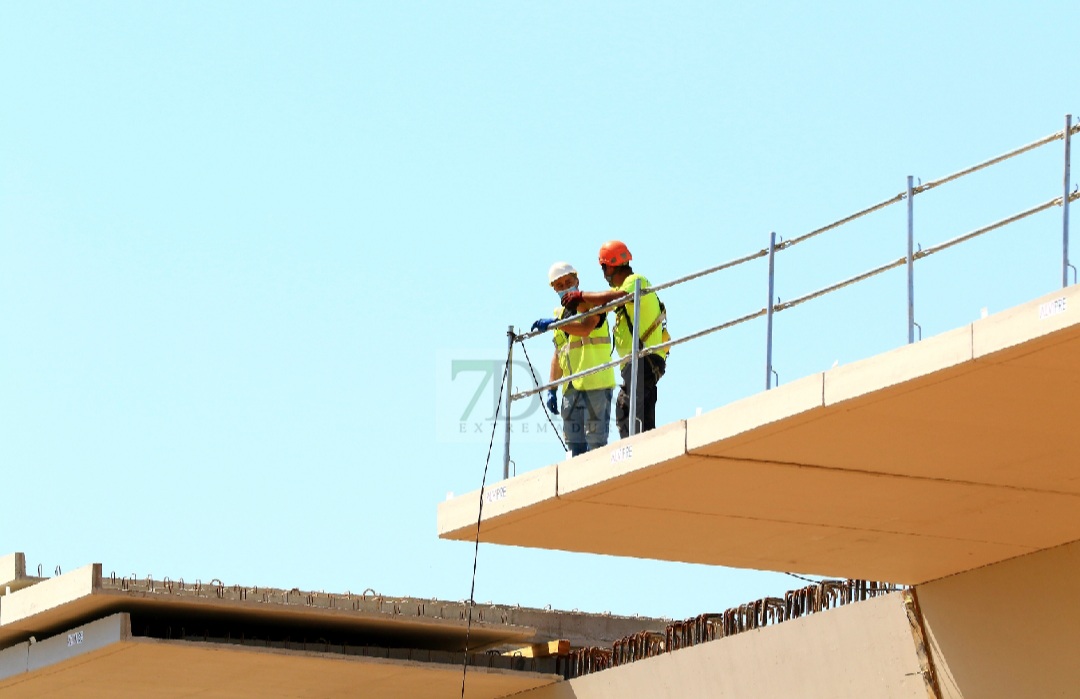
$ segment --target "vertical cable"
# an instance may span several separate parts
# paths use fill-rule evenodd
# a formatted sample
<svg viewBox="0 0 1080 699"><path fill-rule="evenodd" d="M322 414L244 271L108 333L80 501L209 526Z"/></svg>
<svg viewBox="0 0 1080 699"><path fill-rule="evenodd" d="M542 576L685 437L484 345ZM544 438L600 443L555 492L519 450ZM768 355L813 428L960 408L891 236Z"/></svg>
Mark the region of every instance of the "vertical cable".
<svg viewBox="0 0 1080 699"><path fill-rule="evenodd" d="M478 554L486 478L490 461L501 404L496 407L496 411L487 456L484 467L480 492L474 551L474 558L470 591L468 602L468 615L466 636L464 650L461 696L464 699L465 693L465 682L469 656L469 645L473 613ZM509 386L508 378L512 359L512 348L513 338L510 344L503 376L503 384ZM507 415L507 423L509 423L509 409ZM500 385L500 393L504 386ZM512 326L510 332L512 334Z"/></svg>

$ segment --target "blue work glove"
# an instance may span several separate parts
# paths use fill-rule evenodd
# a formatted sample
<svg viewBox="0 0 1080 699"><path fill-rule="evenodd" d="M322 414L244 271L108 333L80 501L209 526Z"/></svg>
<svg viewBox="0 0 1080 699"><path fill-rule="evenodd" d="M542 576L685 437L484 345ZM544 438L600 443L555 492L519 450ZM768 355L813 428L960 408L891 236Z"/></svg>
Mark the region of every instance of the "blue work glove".
<svg viewBox="0 0 1080 699"><path fill-rule="evenodd" d="M534 322L531 327L532 332L538 331L543 332L547 330L550 325L557 321L552 318L548 318L546 319L539 319Z"/></svg>
<svg viewBox="0 0 1080 699"><path fill-rule="evenodd" d="M549 411L554 415L558 415L557 389L549 389L546 404Z"/></svg>

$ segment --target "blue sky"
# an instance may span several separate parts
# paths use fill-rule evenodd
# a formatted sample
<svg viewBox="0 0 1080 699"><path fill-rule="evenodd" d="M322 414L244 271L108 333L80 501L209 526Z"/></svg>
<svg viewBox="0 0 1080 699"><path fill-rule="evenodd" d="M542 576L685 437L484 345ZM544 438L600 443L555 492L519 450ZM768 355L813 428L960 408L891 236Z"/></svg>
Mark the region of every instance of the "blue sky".
<svg viewBox="0 0 1080 699"><path fill-rule="evenodd" d="M771 231L790 239L902 191L907 175L932 180L1059 130L1078 105L1067 67L1079 33L1067 3L931 3L475 2L102 2L0 4L0 311L0 554L20 550L47 571L101 561L106 572L333 591L372 589L387 595L465 599L469 592L473 546L435 538L436 503L480 486L489 435L450 436L461 385L449 377L453 361L504 357L507 325L525 328L555 305L545 272L556 259L575 263L587 289L603 285L594 255L605 239L626 240L639 270L657 284L763 248ZM713 611L803 584L779 574L482 545L475 598L501 603L680 617ZM1061 282L1061 209L1055 209L919 263L915 314L927 337L1054 290ZM781 384L906 342L906 277L900 269L778 315L774 359ZM1062 194L1062 146L1059 142L916 198L916 240L927 247ZM760 391L764 382L764 322L756 321L677 349L661 388L658 421L671 422ZM787 300L904 255L906 222L902 203L779 255L776 294ZM759 261L665 294L675 338L757 309L766 302L765 266ZM549 434L515 441L514 462L520 472L561 459L559 440ZM551 347L543 337L527 347L544 373ZM502 471L498 439L490 475Z"/></svg>

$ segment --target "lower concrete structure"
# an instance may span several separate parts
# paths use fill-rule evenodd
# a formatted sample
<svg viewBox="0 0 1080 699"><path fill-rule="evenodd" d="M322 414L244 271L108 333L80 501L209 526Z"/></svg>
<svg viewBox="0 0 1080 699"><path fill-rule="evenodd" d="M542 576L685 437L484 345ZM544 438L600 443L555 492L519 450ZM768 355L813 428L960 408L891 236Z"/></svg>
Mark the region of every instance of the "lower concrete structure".
<svg viewBox="0 0 1080 699"><path fill-rule="evenodd" d="M178 697L295 698L374 696L405 699L459 696L465 676L465 697L495 699L564 680L566 659L535 653L535 644L564 638L565 646L607 644L644 628L663 628L664 620L551 611L500 605L478 605L428 600L224 585L220 582L185 584L182 580L103 577L100 564L92 564L53 578L27 577L22 553L1 558L0 603L0 696L13 699L82 696L164 698Z"/></svg>
<svg viewBox="0 0 1080 699"><path fill-rule="evenodd" d="M916 588L942 699L990 697L1080 697L1080 602L1073 590L1080 575L1080 542L1076 542L922 585Z"/></svg>
<svg viewBox="0 0 1080 699"><path fill-rule="evenodd" d="M902 594L893 594L876 599L646 659L627 665L525 692L519 699L613 699L629 697L678 697L682 699L774 698L833 699L839 697L925 699L929 696L924 676L925 666L916 649Z"/></svg>
<svg viewBox="0 0 1080 699"><path fill-rule="evenodd" d="M14 699L63 699L71 696L156 699L189 697L316 698L371 696L397 698L436 699L460 695L462 667L453 663L342 655L280 648L233 645L221 642L197 642L133 636L128 613L118 613L35 643L24 642L0 651L0 695ZM528 672L482 667L470 667L466 697L494 699L553 683L561 678L552 673Z"/></svg>
<svg viewBox="0 0 1080 699"><path fill-rule="evenodd" d="M233 609L243 600L225 598L218 585L198 590L207 598L187 600L175 626L149 621L147 607L109 613L76 604L79 590L96 565L0 597L0 616L6 610L25 633L89 615L55 633L35 632L18 641L9 629L0 645L0 697L47 699L75 696L164 699L193 697L327 699L361 696L426 699L460 696L464 676L466 697L488 699L628 699L662 697L685 699L894 698L965 699L1075 696L1079 686L1080 610L1068 582L1080 576L1080 541L897 591L880 590L869 599L799 616L791 615L805 599L761 600L708 619L709 632L687 645L671 636L679 622L668 624L666 637L653 620L600 617L525 609L529 614L548 614L554 627L578 627L583 638L592 623L609 633L617 627L640 630L632 636L659 640L637 648L635 658L620 657L628 638L609 643L595 635L592 640L605 648L576 648L556 658L474 653L463 675L465 653L422 648L445 643L445 638L427 642L415 628L398 638L413 637L413 647L360 646L303 638L302 633L336 633L306 594L295 598L295 614L311 624L286 627L254 623L259 616L225 615L207 629L204 604ZM503 632L504 648L515 648L523 637L538 638L519 626L488 623L485 632L489 644ZM609 660L583 673L573 662L575 655L605 651ZM423 623L395 605L387 606L385 625ZM139 589L146 581L115 594L148 604ZM831 590L874 589L849 583ZM767 611L786 608L787 613L770 618ZM272 609L284 602L257 602ZM755 617L760 628L745 627ZM380 627L361 620L360 628Z"/></svg>
<svg viewBox="0 0 1080 699"><path fill-rule="evenodd" d="M913 589L650 658L628 665L523 692L519 699L623 699L629 697L678 697L682 699L880 699L1014 699L1018 697L1074 697L1080 695L1080 664L1075 657L1080 645L1080 608L1068 583L1080 576L1080 546L1077 542L918 586Z"/></svg>

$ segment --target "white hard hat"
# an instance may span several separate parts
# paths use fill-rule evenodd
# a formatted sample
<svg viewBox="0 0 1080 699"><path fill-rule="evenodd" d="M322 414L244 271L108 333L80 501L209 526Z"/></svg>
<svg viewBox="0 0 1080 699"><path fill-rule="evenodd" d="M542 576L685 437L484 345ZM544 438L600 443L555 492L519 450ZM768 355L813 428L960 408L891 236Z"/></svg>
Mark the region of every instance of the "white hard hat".
<svg viewBox="0 0 1080 699"><path fill-rule="evenodd" d="M549 270L549 283L553 283L560 278L570 274L577 274L576 269L568 262L561 261L553 264Z"/></svg>

